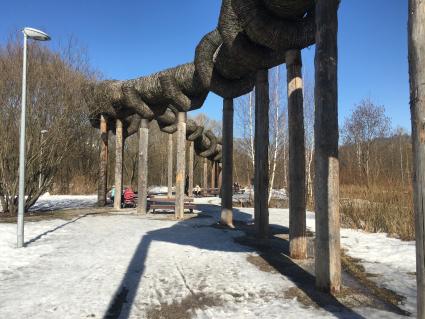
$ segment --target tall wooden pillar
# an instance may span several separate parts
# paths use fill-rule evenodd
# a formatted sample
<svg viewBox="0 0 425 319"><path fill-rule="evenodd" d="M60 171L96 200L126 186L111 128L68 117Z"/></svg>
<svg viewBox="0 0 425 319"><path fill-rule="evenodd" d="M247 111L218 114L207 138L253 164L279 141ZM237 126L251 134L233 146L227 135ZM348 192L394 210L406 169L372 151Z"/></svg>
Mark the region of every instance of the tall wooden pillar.
<svg viewBox="0 0 425 319"><path fill-rule="evenodd" d="M208 188L208 159L206 158L204 159L203 174L203 190L205 194Z"/></svg>
<svg viewBox="0 0 425 319"><path fill-rule="evenodd" d="M269 216L268 206L269 172L268 154L269 138L269 91L268 70L259 70L256 75L255 98L255 139L254 143L255 155L254 199L255 225L256 226L257 238L264 239L268 238Z"/></svg>
<svg viewBox="0 0 425 319"><path fill-rule="evenodd" d="M121 199L123 188L123 148L124 144L123 135L123 123L121 119L116 119L116 145L115 168L115 186L114 209L121 209Z"/></svg>
<svg viewBox="0 0 425 319"><path fill-rule="evenodd" d="M223 112L222 153L222 179L221 188L222 200L221 219L221 223L233 227L233 208L232 204L233 186L233 116L234 114L233 99L224 99L223 108Z"/></svg>
<svg viewBox="0 0 425 319"><path fill-rule="evenodd" d="M424 27L425 23L425 2L418 0L409 0L409 32L408 36L409 44L409 60L411 116L412 126L413 166L413 180L414 200L416 244L416 265L417 287L417 318L425 319L425 256L424 252L425 242L425 237L424 233L425 225L424 211L425 191L425 91L423 84L425 80L425 31Z"/></svg>
<svg viewBox="0 0 425 319"><path fill-rule="evenodd" d="M105 116L101 114L100 123L101 140L100 145L100 160L98 188L98 207L102 207L106 205L107 186L108 176L108 133L109 133Z"/></svg>
<svg viewBox="0 0 425 319"><path fill-rule="evenodd" d="M215 161L211 161L211 188L216 188L216 169L215 165L216 165Z"/></svg>
<svg viewBox="0 0 425 319"><path fill-rule="evenodd" d="M189 178L188 191L188 195L189 197L193 197L193 189L194 185L193 180L194 158L194 143L193 141L189 141L189 148L188 171Z"/></svg>
<svg viewBox="0 0 425 319"><path fill-rule="evenodd" d="M138 170L138 203L137 210L138 214L147 214L147 198L148 176L148 152L149 130L148 126L150 122L146 119L142 119L141 122L139 132L139 147Z"/></svg>
<svg viewBox="0 0 425 319"><path fill-rule="evenodd" d="M168 138L168 173L167 177L168 187L168 198L171 198L172 196L173 176L173 135L169 133Z"/></svg>
<svg viewBox="0 0 425 319"><path fill-rule="evenodd" d="M218 161L216 165L217 169L217 189L218 187L221 191L222 185L222 170L219 162Z"/></svg>
<svg viewBox="0 0 425 319"><path fill-rule="evenodd" d="M178 112L177 137L177 159L176 170L177 168L176 177L176 193L175 216L178 219L182 219L184 216L184 201L185 177L186 165L185 161L186 145L186 112Z"/></svg>
<svg viewBox="0 0 425 319"><path fill-rule="evenodd" d="M341 281L340 236L339 191L338 126L338 120L337 53L337 38L338 22L337 15L339 0L317 0L316 5L316 42L315 65L315 181L315 212L316 236L315 263L316 285L319 289L333 293L340 291Z"/></svg>
<svg viewBox="0 0 425 319"><path fill-rule="evenodd" d="M305 162L304 120L303 107L303 91L302 68L301 51L297 50L289 50L286 54L288 102L289 144L289 227L290 253L291 258L298 259L305 259L307 255L306 226Z"/></svg>

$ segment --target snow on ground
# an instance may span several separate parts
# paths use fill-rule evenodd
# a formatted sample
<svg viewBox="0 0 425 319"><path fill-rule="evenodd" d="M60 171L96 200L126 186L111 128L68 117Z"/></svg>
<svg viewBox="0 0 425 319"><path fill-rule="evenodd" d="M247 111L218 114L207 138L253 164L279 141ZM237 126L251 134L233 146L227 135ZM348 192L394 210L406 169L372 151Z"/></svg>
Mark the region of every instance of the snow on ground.
<svg viewBox="0 0 425 319"><path fill-rule="evenodd" d="M405 304L400 307L411 313L416 313L416 264L415 241L402 241L398 239L388 237L386 233L368 233L361 230L347 229L341 229L341 247L346 249L349 256L361 259L361 263L365 268L366 272L378 276L369 278L378 283L379 287L387 288L406 298ZM315 231L315 222L314 213L309 212L307 215L307 226L311 231Z"/></svg>
<svg viewBox="0 0 425 319"><path fill-rule="evenodd" d="M370 278L378 283L382 287L387 288L396 292L400 295L407 297L405 305L402 308L412 313L416 312L416 275L415 242L405 242L398 239L390 238L383 233L377 234L372 234L344 228L341 232L341 238L342 246L347 249L348 255L361 259L366 272L379 276Z"/></svg>
<svg viewBox="0 0 425 319"><path fill-rule="evenodd" d="M283 299L284 292L295 285L282 274L263 272L247 261L246 257L255 254L250 248L234 243L233 238L243 233L208 227L218 218L219 208L206 204L210 201L217 203L219 199L195 199L203 212L212 217L200 218L180 222L133 215L82 216L71 221L55 220L26 223L26 240L30 242L25 249L15 249L16 224L0 224L0 318L102 318L109 310L113 312L121 307L121 318L145 318L148 311L155 307L169 305L194 295L203 295L217 300L206 309L196 309L193 318L399 318L394 314L364 307L354 309L356 315L332 312L303 305L295 299ZM388 282L400 293L410 287L410 282L402 282L405 272L411 271L412 252L409 243L402 243L379 234L369 234L342 230L342 243L353 256L363 258L370 271L382 274L381 282ZM288 211L283 209L270 209L270 222L288 226ZM237 219L252 220L252 209L238 208L235 214ZM309 228L314 222L314 214L308 214ZM411 292L408 304L413 304ZM399 280L402 287L394 287ZM119 300L127 300L123 305Z"/></svg>
<svg viewBox="0 0 425 319"><path fill-rule="evenodd" d="M50 195L49 193L45 193L45 194L39 197L37 201L28 211L35 212L33 211L41 212L58 210L76 208L86 208L95 206L97 199L97 195ZM0 204L0 212L2 212L2 208Z"/></svg>
<svg viewBox="0 0 425 319"><path fill-rule="evenodd" d="M247 203L253 200L254 196L254 192L253 188L246 188L242 189L243 192L238 194L234 194L232 200L236 203ZM286 190L282 188L283 189L273 189L272 192L271 198L274 199L284 200L288 199L288 196Z"/></svg>
<svg viewBox="0 0 425 319"><path fill-rule="evenodd" d="M47 193L37 199L39 200L30 208L30 211L49 211L65 209L76 208L81 208L92 207L96 205L97 199L97 195L51 195Z"/></svg>
<svg viewBox="0 0 425 319"><path fill-rule="evenodd" d="M379 287L387 288L407 298L401 308L411 313L416 313L416 268L415 241L408 242L393 238L387 237L386 233L368 233L360 230L346 229L341 229L341 242L342 248L346 249L349 256L361 259L361 263L365 268L366 272L377 276L369 278L378 283ZM269 209L270 219L270 224L289 226L289 209ZM235 219L247 221L253 218L254 208L235 208ZM307 212L307 228L314 232L315 230L315 216L313 212ZM218 197L208 201L216 205L220 205L221 201Z"/></svg>

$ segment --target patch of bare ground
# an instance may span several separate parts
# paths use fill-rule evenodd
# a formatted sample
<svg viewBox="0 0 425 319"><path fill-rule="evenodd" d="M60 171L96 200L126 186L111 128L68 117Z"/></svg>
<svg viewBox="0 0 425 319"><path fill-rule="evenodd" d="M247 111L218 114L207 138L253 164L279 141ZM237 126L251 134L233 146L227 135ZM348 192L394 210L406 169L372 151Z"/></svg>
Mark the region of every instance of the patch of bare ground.
<svg viewBox="0 0 425 319"><path fill-rule="evenodd" d="M277 273L276 269L270 265L267 261L262 258L263 257L253 255L249 255L246 259L247 259L247 261L255 266L260 270L264 272L275 273Z"/></svg>
<svg viewBox="0 0 425 319"><path fill-rule="evenodd" d="M271 227L269 240L258 241L254 236L250 228L246 226L239 230L245 230L246 236L235 238L237 243L254 248L258 255L248 255L247 261L262 271L281 274L293 282L295 286L283 292L282 296L286 299L297 299L303 306L321 308L333 312L339 312L356 315L353 308L360 307L368 307L392 312L404 316L411 315L399 307L405 298L390 290L380 287L370 279L375 275L366 273L364 267L361 266L360 261L342 254L343 277L344 285L340 293L333 295L318 291L315 286L314 267L314 239L311 233L308 234L308 260L294 260L288 257L289 251L288 235L283 227Z"/></svg>
<svg viewBox="0 0 425 319"><path fill-rule="evenodd" d="M394 292L372 285L364 280L354 284L348 280L340 292L336 295L332 295L319 291L315 288L314 277L308 272L303 272L304 266L307 270L310 266L305 263L299 268L288 258L271 257L263 254L258 256L253 255L247 256L247 261L255 266L260 270L266 272L283 274L294 282L295 286L283 291L282 298L290 300L295 299L306 307L311 307L327 309L333 312L341 312L348 313L355 312L351 309L358 307L367 307L389 311L406 316L411 315L399 307L400 300Z"/></svg>
<svg viewBox="0 0 425 319"><path fill-rule="evenodd" d="M405 315L409 315L409 313L404 311L398 307L403 303L406 298L387 288L381 287L374 281L369 278L377 277L376 274L367 273L364 267L360 264L361 260L356 258L351 257L346 254L343 249L341 256L341 261L343 269L347 272L371 292L375 296L386 303L402 311Z"/></svg>
<svg viewBox="0 0 425 319"><path fill-rule="evenodd" d="M194 314L195 310L200 309L206 309L208 308L222 305L223 303L219 298L199 293L200 294L190 294L180 302L174 302L170 304L165 303L161 303L161 305L150 309L147 311L146 315L148 319L190 319Z"/></svg>
<svg viewBox="0 0 425 319"><path fill-rule="evenodd" d="M100 208L95 207L91 208L71 209L56 210L54 211L40 212L29 212L25 213L25 222L36 222L46 220L60 219L67 220L71 220L77 217L84 215L107 215L114 211L112 208L104 207ZM16 223L17 217L13 215L0 214L0 223Z"/></svg>
<svg viewBox="0 0 425 319"><path fill-rule="evenodd" d="M90 208L68 209L39 212L27 212L25 215L25 222L35 222L47 220L61 219L64 220L71 220L83 216L104 216L129 215L138 216L135 209L126 209L116 210L111 207L94 207ZM194 218L210 218L206 215L193 213L186 213L183 219L176 219L174 213L175 212L157 212L154 214L150 214L146 215L148 218L156 220L188 220ZM13 215L0 214L0 223L16 223L17 217Z"/></svg>

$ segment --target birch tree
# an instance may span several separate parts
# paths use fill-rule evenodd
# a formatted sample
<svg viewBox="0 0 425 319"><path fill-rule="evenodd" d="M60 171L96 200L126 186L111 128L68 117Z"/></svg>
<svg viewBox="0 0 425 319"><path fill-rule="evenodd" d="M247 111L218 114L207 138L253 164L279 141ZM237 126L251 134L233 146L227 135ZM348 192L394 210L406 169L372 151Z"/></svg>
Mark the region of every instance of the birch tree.
<svg viewBox="0 0 425 319"><path fill-rule="evenodd" d="M304 77L304 118L305 136L306 158L306 167L307 199L311 202L313 198L313 173L312 168L314 153L314 84L312 79L305 72Z"/></svg>
<svg viewBox="0 0 425 319"><path fill-rule="evenodd" d="M374 145L373 142L375 139L387 137L389 135L391 123L390 119L385 114L385 107L376 105L369 99L364 99L357 105L351 115L345 120L342 133L344 143L354 145L356 148L358 165L368 186L370 182L371 168L371 154Z"/></svg>
<svg viewBox="0 0 425 319"><path fill-rule="evenodd" d="M269 185L270 185L268 202L271 199L273 187L277 184L282 186L286 186L287 164L287 128L286 105L285 98L286 92L283 88L282 75L282 71L281 67L276 67L269 72L270 76L270 110L269 116L270 120L269 127L269 147L268 151L269 157ZM254 157L254 125L255 121L254 116L255 98L254 91L236 100L236 123L240 137L234 145L238 152L243 152L250 162L249 173L253 177L253 170L255 166ZM277 180L278 175L281 179Z"/></svg>
<svg viewBox="0 0 425 319"><path fill-rule="evenodd" d="M283 160L284 175L286 178L286 151L287 151L285 138L287 134L287 120L286 115L287 113L286 108L287 104L282 102L282 93L283 95L281 76L281 67L279 66L272 70L271 75L271 83L270 87L271 91L270 108L270 119L269 130L270 134L269 153L269 173L270 177L269 184L269 195L268 202L270 203L272 196L272 191L275 184L276 171L278 160Z"/></svg>

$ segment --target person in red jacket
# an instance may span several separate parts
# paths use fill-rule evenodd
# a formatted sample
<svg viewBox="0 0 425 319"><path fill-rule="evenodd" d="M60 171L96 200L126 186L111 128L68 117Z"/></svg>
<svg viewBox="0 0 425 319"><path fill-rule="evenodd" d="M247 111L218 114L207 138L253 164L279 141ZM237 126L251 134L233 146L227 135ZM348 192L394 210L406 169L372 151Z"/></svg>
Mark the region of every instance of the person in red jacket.
<svg viewBox="0 0 425 319"><path fill-rule="evenodd" d="M127 187L124 192L124 205L126 206L130 206L135 207L135 194L131 187Z"/></svg>

